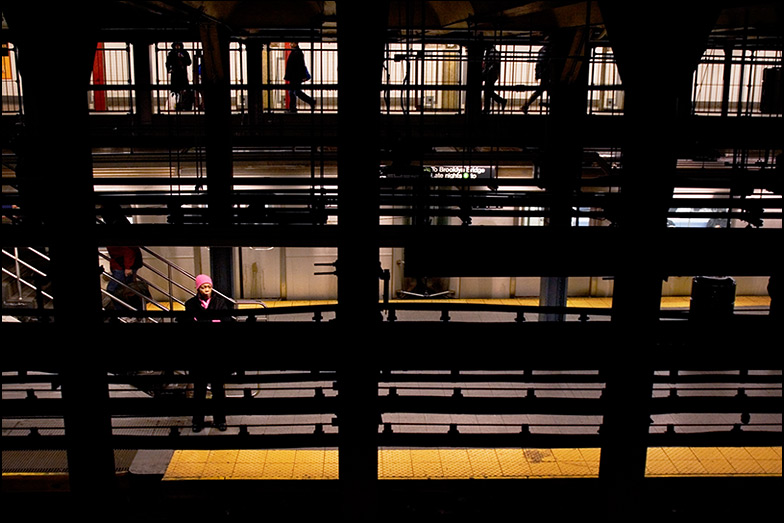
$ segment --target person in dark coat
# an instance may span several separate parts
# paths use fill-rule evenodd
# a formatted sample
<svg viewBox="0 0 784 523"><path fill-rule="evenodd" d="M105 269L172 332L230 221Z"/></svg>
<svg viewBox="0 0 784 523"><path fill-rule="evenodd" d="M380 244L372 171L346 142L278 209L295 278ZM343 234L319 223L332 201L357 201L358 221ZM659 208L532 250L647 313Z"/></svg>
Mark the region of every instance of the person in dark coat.
<svg viewBox="0 0 784 523"><path fill-rule="evenodd" d="M508 101L495 91L495 83L499 80L500 76L501 59L499 51L492 44L486 51L482 66L482 72L484 84L484 112L489 113L493 101L500 105L502 112Z"/></svg>
<svg viewBox="0 0 784 523"><path fill-rule="evenodd" d="M536 99L542 96L544 92L549 86L551 81L550 77L551 73L550 58L551 60L551 48L549 42L545 41L544 45L539 50L535 67L535 77L540 83L534 90L522 107L523 112L527 114L530 107Z"/></svg>
<svg viewBox="0 0 784 523"><path fill-rule="evenodd" d="M143 267L143 255L139 246L117 246L111 245L106 247L110 258L110 273L113 278L108 282L106 290L113 295L119 296L121 289L120 283L127 285L134 282L138 270ZM127 226L131 224L119 205L108 204L103 207L102 214L106 224L116 226Z"/></svg>
<svg viewBox="0 0 784 523"><path fill-rule="evenodd" d="M192 431L199 432L205 427L206 396L207 384L211 383L212 401L214 407L213 418L213 424L218 430L223 431L227 430L226 417L224 409L225 391L224 384L228 373L220 369L208 369L197 366L191 371L194 386L193 395L197 409L192 420ZM227 300L213 292L212 280L209 276L201 274L196 277L196 284L197 294L185 302L184 307L190 314L183 316L180 321L191 322L223 322L235 320L230 316L219 318L214 317L208 318L200 317L200 313L204 311L227 311L233 309Z"/></svg>
<svg viewBox="0 0 784 523"><path fill-rule="evenodd" d="M170 88L173 95L175 96L178 109L188 109L187 105L192 104L190 87L187 68L192 64L190 55L184 48L182 42L174 42L170 51L167 56L166 63L167 72L170 74Z"/></svg>
<svg viewBox="0 0 784 523"><path fill-rule="evenodd" d="M187 300L184 304L185 310L194 313L194 316L186 315L180 320L185 322L208 321L216 322L227 321L233 321L233 318L228 314L224 317L219 318L215 317L205 317L201 313L205 311L213 311L232 310L231 304L223 297L213 292L213 284L211 279L208 275L201 274L196 277L196 287L197 291L196 295Z"/></svg>
<svg viewBox="0 0 784 523"><path fill-rule="evenodd" d="M111 275L115 280L110 280L107 285L107 291L116 295L120 286L115 279L126 284L132 283L139 268L143 267L143 260L141 250L138 246L108 246L107 250L110 257L110 265Z"/></svg>
<svg viewBox="0 0 784 523"><path fill-rule="evenodd" d="M302 83L310 79L310 76L306 66L303 53L296 42L291 44L291 49L286 64L284 79L289 82L289 112L297 112L297 98L300 98L311 106L311 108L315 107L315 100L301 90Z"/></svg>

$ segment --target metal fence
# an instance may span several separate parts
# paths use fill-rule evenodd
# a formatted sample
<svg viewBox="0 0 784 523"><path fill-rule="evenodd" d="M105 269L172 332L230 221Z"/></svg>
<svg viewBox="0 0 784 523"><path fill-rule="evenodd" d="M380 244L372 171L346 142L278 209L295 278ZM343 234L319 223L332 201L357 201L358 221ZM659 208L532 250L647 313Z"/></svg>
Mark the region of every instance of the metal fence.
<svg viewBox="0 0 784 523"><path fill-rule="evenodd" d="M458 113L465 110L467 83L468 57L465 47L453 44L388 43L383 64L380 110L391 113L432 112ZM698 115L757 116L781 115L781 50L707 49L693 77L693 113ZM144 50L125 42L105 42L97 46L87 101L90 112L131 114L137 111L135 93L141 89L151 89L155 113L168 113L176 110L166 66L166 55L171 49L171 42L159 42ZM286 111L291 94L284 76L289 43L269 43L262 48L262 85L250 85L248 71L248 46L242 42L232 42L230 49L230 83L232 112L248 112L249 87L261 89L263 110L269 112ZM498 45L502 70L494 89L508 101L502 111L508 113L520 112L540 86L535 71L540 45ZM590 114L622 114L624 102L624 90L611 48L596 46L591 49L586 111ZM328 42L300 42L311 77L302 90L316 100L315 109L320 112L337 112L337 44ZM5 114L23 114L23 83L17 67L17 53L13 44L3 44L2 63L2 109ZM188 75L194 99L189 111L203 110L200 88L203 51L199 42L182 42L191 59ZM138 84L134 72L134 53L149 52L151 86ZM543 113L547 111L548 96L545 89L527 108L526 112Z"/></svg>

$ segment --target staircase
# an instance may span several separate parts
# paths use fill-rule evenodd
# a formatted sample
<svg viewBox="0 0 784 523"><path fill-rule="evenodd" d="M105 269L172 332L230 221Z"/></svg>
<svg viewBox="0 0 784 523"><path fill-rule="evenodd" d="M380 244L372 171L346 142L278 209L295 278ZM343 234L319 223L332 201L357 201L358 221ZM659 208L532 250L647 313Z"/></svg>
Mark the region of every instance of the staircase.
<svg viewBox="0 0 784 523"><path fill-rule="evenodd" d="M161 318L144 317L138 313L149 310L162 311L176 310L184 305L184 301L176 296L194 295L193 285L186 287L176 281L175 274L183 275L187 281L195 281L195 276L147 248L141 247L145 259L156 259L166 267L165 273L145 261L137 276L137 280L145 285L150 292L139 292L138 287L115 280L109 271L102 269L102 280L101 291L103 299L102 305L104 310L122 310L133 312L128 318L118 317L117 321L128 322L134 321L159 322ZM2 250L2 293L4 314L3 321L39 321L47 316L31 314L35 310L53 309L53 302L49 269L50 259L45 249L22 247ZM113 294L106 291L106 284L113 279L122 291ZM99 266L108 265L109 255L102 251L98 251ZM236 305L236 301L226 296L222 296ZM13 310L18 310L20 314L14 315ZM153 279L162 283L158 284L154 283Z"/></svg>
<svg viewBox="0 0 784 523"><path fill-rule="evenodd" d="M49 276L49 267L50 259L46 250L29 247L2 249L2 296L4 309L35 309L39 310L52 308L51 282ZM31 319L30 315L16 316L4 316L2 321L25 321Z"/></svg>

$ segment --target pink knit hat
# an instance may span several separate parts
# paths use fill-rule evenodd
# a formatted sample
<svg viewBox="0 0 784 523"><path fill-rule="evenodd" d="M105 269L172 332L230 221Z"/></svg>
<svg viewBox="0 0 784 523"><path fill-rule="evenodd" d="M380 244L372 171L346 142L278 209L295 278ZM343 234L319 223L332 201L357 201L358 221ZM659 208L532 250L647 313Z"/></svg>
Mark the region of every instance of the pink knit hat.
<svg viewBox="0 0 784 523"><path fill-rule="evenodd" d="M200 288L203 284L208 283L212 286L212 281L210 277L206 275L202 274L201 274L196 277L195 281L196 289Z"/></svg>

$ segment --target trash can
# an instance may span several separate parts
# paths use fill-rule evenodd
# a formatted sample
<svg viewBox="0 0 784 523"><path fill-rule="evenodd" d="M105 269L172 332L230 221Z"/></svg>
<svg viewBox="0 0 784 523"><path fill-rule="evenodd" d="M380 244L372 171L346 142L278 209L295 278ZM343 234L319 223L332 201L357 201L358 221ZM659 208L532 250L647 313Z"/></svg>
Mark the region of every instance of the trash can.
<svg viewBox="0 0 784 523"><path fill-rule="evenodd" d="M697 320L709 319L713 320L733 317L736 291L736 281L730 277L712 277L700 276L693 279L690 304L690 318Z"/></svg>

